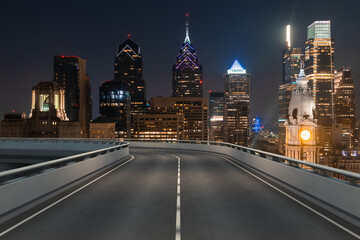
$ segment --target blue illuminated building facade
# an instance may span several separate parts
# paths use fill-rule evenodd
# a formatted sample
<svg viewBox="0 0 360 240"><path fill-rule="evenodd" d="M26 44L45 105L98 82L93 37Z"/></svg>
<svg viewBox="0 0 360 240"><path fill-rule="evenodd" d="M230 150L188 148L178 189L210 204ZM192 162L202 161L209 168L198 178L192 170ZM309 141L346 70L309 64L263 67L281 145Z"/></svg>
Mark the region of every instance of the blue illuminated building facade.
<svg viewBox="0 0 360 240"><path fill-rule="evenodd" d="M99 91L99 111L101 116L105 116L110 120L115 122L115 133L116 137L121 138L130 138L131 132L131 98L129 92L122 90L122 83L119 81L106 81L100 86Z"/></svg>
<svg viewBox="0 0 360 240"><path fill-rule="evenodd" d="M252 132L257 133L261 130L261 121L259 117L254 117L251 124L251 130Z"/></svg>
<svg viewBox="0 0 360 240"><path fill-rule="evenodd" d="M199 63L193 44L190 40L189 35L189 28L188 15L187 13L186 30L186 36L178 55L176 62L173 66L172 94L173 97L202 97L202 87L203 83L202 78L202 67Z"/></svg>

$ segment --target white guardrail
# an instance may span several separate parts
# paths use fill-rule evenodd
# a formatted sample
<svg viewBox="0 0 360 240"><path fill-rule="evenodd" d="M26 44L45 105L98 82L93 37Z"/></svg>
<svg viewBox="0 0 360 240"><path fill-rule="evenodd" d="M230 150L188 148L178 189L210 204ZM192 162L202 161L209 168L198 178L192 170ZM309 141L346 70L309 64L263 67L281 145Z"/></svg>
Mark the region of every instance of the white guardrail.
<svg viewBox="0 0 360 240"><path fill-rule="evenodd" d="M310 201L332 213L360 227L360 188L359 184L360 180L360 174L308 162L254 149L233 144L219 142L176 140L172 141L162 140L154 140L126 139L124 140L130 143L130 148L172 149L191 150L210 152L225 155L254 170L260 174L292 192Z"/></svg>
<svg viewBox="0 0 360 240"><path fill-rule="evenodd" d="M15 216L77 184L96 174L102 169L109 167L123 159L129 155L129 143L108 140L70 139L0 139L0 148L5 148L6 142L12 147L16 147L21 148L36 143L39 148L43 145L50 148L46 150L51 152L51 149L71 148L76 149L76 144L79 143L78 150L81 150L81 144L90 144L83 149L88 150L90 145L96 150L86 152L66 157L1 172L0 173L0 223L1 223Z"/></svg>

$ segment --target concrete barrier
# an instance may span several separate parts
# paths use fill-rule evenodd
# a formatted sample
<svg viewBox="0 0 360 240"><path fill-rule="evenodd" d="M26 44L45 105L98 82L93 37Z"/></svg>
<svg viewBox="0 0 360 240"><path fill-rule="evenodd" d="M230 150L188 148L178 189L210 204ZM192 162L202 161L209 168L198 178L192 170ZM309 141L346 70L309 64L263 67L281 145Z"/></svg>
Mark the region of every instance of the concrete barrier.
<svg viewBox="0 0 360 240"><path fill-rule="evenodd" d="M70 162L72 157L76 160L76 155L71 157L66 157L67 161L64 166L47 169L34 175L29 176L3 183L0 186L0 224L50 198L95 175L101 170L105 170L107 168L129 156L129 148L126 143L122 146L117 145L110 148L110 150L101 150L89 152L88 156L86 159L82 156L80 161ZM43 165L47 164L51 167L52 162L62 162L61 158L47 163L42 163ZM109 149L109 145L110 144L104 144L102 148ZM12 170L0 173L4 176L5 175ZM12 171L21 171L21 168ZM32 165L31 168L36 167L36 165ZM81 155L86 155L86 153Z"/></svg>

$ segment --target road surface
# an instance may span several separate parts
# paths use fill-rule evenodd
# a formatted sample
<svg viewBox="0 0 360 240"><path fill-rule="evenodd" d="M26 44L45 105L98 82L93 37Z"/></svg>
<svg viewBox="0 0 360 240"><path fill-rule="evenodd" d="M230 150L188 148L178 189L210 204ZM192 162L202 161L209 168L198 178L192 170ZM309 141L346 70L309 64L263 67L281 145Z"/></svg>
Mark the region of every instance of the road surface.
<svg viewBox="0 0 360 240"><path fill-rule="evenodd" d="M131 150L134 159L125 164L41 213L35 216L3 235L0 239L10 240L29 239L43 240L96 239L116 240L121 239L147 239L161 240L180 239L186 240L239 239L349 239L357 239L347 232L301 205L220 156L209 153L176 150L172 152L164 150Z"/></svg>

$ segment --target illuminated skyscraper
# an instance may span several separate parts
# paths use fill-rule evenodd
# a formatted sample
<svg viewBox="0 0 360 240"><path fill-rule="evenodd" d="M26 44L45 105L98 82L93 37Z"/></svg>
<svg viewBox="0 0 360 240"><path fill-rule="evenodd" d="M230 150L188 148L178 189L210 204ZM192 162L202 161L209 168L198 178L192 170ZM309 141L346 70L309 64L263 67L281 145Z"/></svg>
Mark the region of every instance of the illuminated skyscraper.
<svg viewBox="0 0 360 240"><path fill-rule="evenodd" d="M83 135L85 137L89 137L89 124L92 117L91 90L90 82L89 81L89 77L86 72L86 60L79 57L73 56L54 56L54 81L58 83L61 87L65 88L65 108L66 114L70 121L78 121L81 123Z"/></svg>
<svg viewBox="0 0 360 240"><path fill-rule="evenodd" d="M193 44L190 40L189 35L189 26L188 15L187 13L186 28L186 36L178 55L176 62L173 66L172 94L173 97L202 97L202 84L203 86L202 77L202 67L199 63Z"/></svg>
<svg viewBox="0 0 360 240"><path fill-rule="evenodd" d="M346 68L342 68L335 72L334 83L334 106L335 124L342 124L342 127L349 128L351 129L352 140L353 144L355 140L354 136L354 132L356 125L355 102L355 97L354 82L351 76L351 72L350 67Z"/></svg>
<svg viewBox="0 0 360 240"><path fill-rule="evenodd" d="M140 47L129 38L119 46L115 59L114 68L114 81L117 81L121 83L121 90L129 92L131 99L131 114L134 115L139 114L143 114L145 110L146 102L146 92L145 90L146 84L143 78L143 69L142 56L140 51Z"/></svg>
<svg viewBox="0 0 360 240"><path fill-rule="evenodd" d="M225 90L224 124L225 141L245 146L248 146L250 142L250 138L249 134L250 130L249 118L250 102L250 74L245 70L236 59L233 64L224 76L225 84L224 90Z"/></svg>
<svg viewBox="0 0 360 240"><path fill-rule="evenodd" d="M209 120L208 124L210 133L209 134L209 140L212 141L219 141L223 142L224 140L224 124L223 120L224 110L224 92L214 92L210 91L209 94Z"/></svg>
<svg viewBox="0 0 360 240"><path fill-rule="evenodd" d="M80 116L80 112L85 112L82 114L87 114L90 121L91 118L90 116L91 110L91 96L90 89L89 78L86 72L86 60L80 58L75 56L54 56L54 81L58 83L60 86L65 88L65 108L66 114L70 121L79 121L81 117ZM84 102L84 111L80 110L82 106Z"/></svg>
<svg viewBox="0 0 360 240"><path fill-rule="evenodd" d="M216 92L210 91L209 94L209 116L210 120L213 116L223 116L224 112L224 92Z"/></svg>
<svg viewBox="0 0 360 240"><path fill-rule="evenodd" d="M131 100L129 92L122 90L123 84L119 81L106 81L100 86L99 91L99 112L101 116L104 116L116 123L115 126L115 136L119 138L130 138L131 132L131 117L130 113L131 105Z"/></svg>
<svg viewBox="0 0 360 240"><path fill-rule="evenodd" d="M295 79L297 78L300 71L300 67L303 56L301 52L301 48L292 48L291 38L290 25L287 25L286 30L286 40L287 44L283 51L283 67L282 69L283 73L282 84L279 85L278 92L278 117L279 139L279 149L280 153L284 153L285 135L285 129L284 124L288 116L288 108L290 101L292 91L296 88Z"/></svg>
<svg viewBox="0 0 360 240"><path fill-rule="evenodd" d="M307 27L307 40L305 44L305 72L309 81L310 87L312 87L314 94L314 99L318 116L318 124L324 126L330 126L333 122L333 106L334 74L334 42L331 36L331 30L330 21L316 21Z"/></svg>

